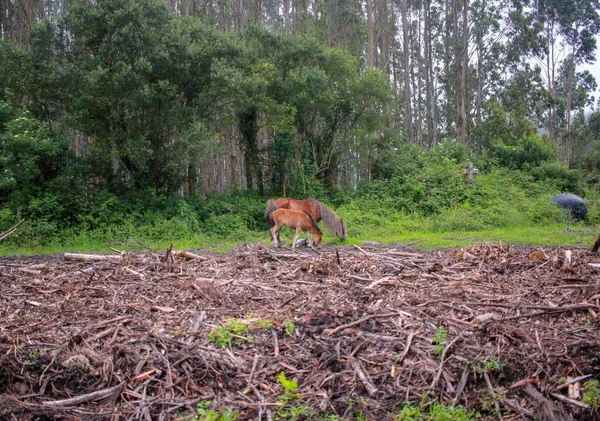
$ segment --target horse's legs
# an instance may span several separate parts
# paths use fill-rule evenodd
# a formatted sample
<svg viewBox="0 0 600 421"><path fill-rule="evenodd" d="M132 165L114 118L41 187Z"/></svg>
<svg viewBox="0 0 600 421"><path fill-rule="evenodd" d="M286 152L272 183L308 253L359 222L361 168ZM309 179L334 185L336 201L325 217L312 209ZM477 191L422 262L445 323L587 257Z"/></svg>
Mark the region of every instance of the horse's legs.
<svg viewBox="0 0 600 421"><path fill-rule="evenodd" d="M278 246L278 240L279 230L277 224L275 226L270 229L271 236L272 240L272 245Z"/></svg>
<svg viewBox="0 0 600 421"><path fill-rule="evenodd" d="M298 239L300 234L302 231L301 227L297 226L295 236L292 243L292 249L294 249L296 244L297 239Z"/></svg>

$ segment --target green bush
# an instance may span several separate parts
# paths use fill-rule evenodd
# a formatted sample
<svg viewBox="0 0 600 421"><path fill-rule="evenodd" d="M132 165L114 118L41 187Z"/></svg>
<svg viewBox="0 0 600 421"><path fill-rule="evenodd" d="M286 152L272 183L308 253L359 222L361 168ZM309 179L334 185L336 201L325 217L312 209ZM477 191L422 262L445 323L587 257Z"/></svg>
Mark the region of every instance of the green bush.
<svg viewBox="0 0 600 421"><path fill-rule="evenodd" d="M571 192L577 194L581 194L582 187L581 185L583 178L582 174L578 171L574 170L570 170L563 165L555 163L545 162L531 170L531 173L536 181L543 181L554 187L561 192Z"/></svg>
<svg viewBox="0 0 600 421"><path fill-rule="evenodd" d="M225 214L221 215L209 216L203 224L205 233L212 236L224 238L225 237L229 237L236 234L247 232L247 227L244 220L241 216L232 214Z"/></svg>
<svg viewBox="0 0 600 421"><path fill-rule="evenodd" d="M488 146L487 159L497 164L511 169L528 170L552 159L555 155L554 149L548 144L546 140L536 135L528 135L518 139L515 144L505 144L501 139L497 138L491 139Z"/></svg>

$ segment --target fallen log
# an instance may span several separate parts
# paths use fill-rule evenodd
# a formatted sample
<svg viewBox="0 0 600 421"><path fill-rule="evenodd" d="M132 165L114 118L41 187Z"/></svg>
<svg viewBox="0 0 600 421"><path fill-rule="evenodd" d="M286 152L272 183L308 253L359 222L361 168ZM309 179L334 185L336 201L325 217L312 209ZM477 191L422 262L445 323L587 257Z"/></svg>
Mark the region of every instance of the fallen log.
<svg viewBox="0 0 600 421"><path fill-rule="evenodd" d="M82 261L84 262L97 261L116 260L121 259L121 255L98 255L88 254L68 253L64 253L64 259L67 261Z"/></svg>
<svg viewBox="0 0 600 421"><path fill-rule="evenodd" d="M180 257L184 257L190 259L198 260L202 261L206 261L210 260L208 257L196 254L188 251L182 250L180 251L175 251L175 254L179 256Z"/></svg>

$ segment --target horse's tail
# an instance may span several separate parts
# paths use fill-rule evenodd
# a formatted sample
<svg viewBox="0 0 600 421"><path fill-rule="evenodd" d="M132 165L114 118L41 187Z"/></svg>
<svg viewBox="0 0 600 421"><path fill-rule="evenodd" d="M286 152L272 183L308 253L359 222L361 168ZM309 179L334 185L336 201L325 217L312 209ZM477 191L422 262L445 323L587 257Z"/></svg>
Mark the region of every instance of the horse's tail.
<svg viewBox="0 0 600 421"><path fill-rule="evenodd" d="M269 228L272 228L275 224L272 215L273 212L279 208L277 206L274 200L268 200L267 205L265 211L265 218Z"/></svg>
<svg viewBox="0 0 600 421"><path fill-rule="evenodd" d="M319 234L320 235L322 235L322 233L318 224L315 219L311 213L305 210L303 210L304 213L308 215L310 219L313 226Z"/></svg>
<svg viewBox="0 0 600 421"><path fill-rule="evenodd" d="M321 219L326 227L331 231L337 235L344 242L346 238L346 227L344 222L342 218L338 217L336 213L319 201L315 199L309 199L312 205L318 209L321 216Z"/></svg>

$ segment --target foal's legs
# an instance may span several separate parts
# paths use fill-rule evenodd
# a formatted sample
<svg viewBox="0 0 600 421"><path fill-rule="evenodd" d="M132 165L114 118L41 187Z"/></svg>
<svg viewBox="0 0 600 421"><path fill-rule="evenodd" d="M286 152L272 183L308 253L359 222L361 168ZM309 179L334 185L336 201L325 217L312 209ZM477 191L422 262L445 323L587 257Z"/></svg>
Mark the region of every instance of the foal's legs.
<svg viewBox="0 0 600 421"><path fill-rule="evenodd" d="M298 239L301 232L302 232L302 229L299 225L296 229L296 230L295 236L292 243L292 249L294 249L296 244L297 239Z"/></svg>
<svg viewBox="0 0 600 421"><path fill-rule="evenodd" d="M272 240L272 247L273 245L277 246L279 245L279 241L278 240L280 228L278 225L276 225L270 229L271 236Z"/></svg>

